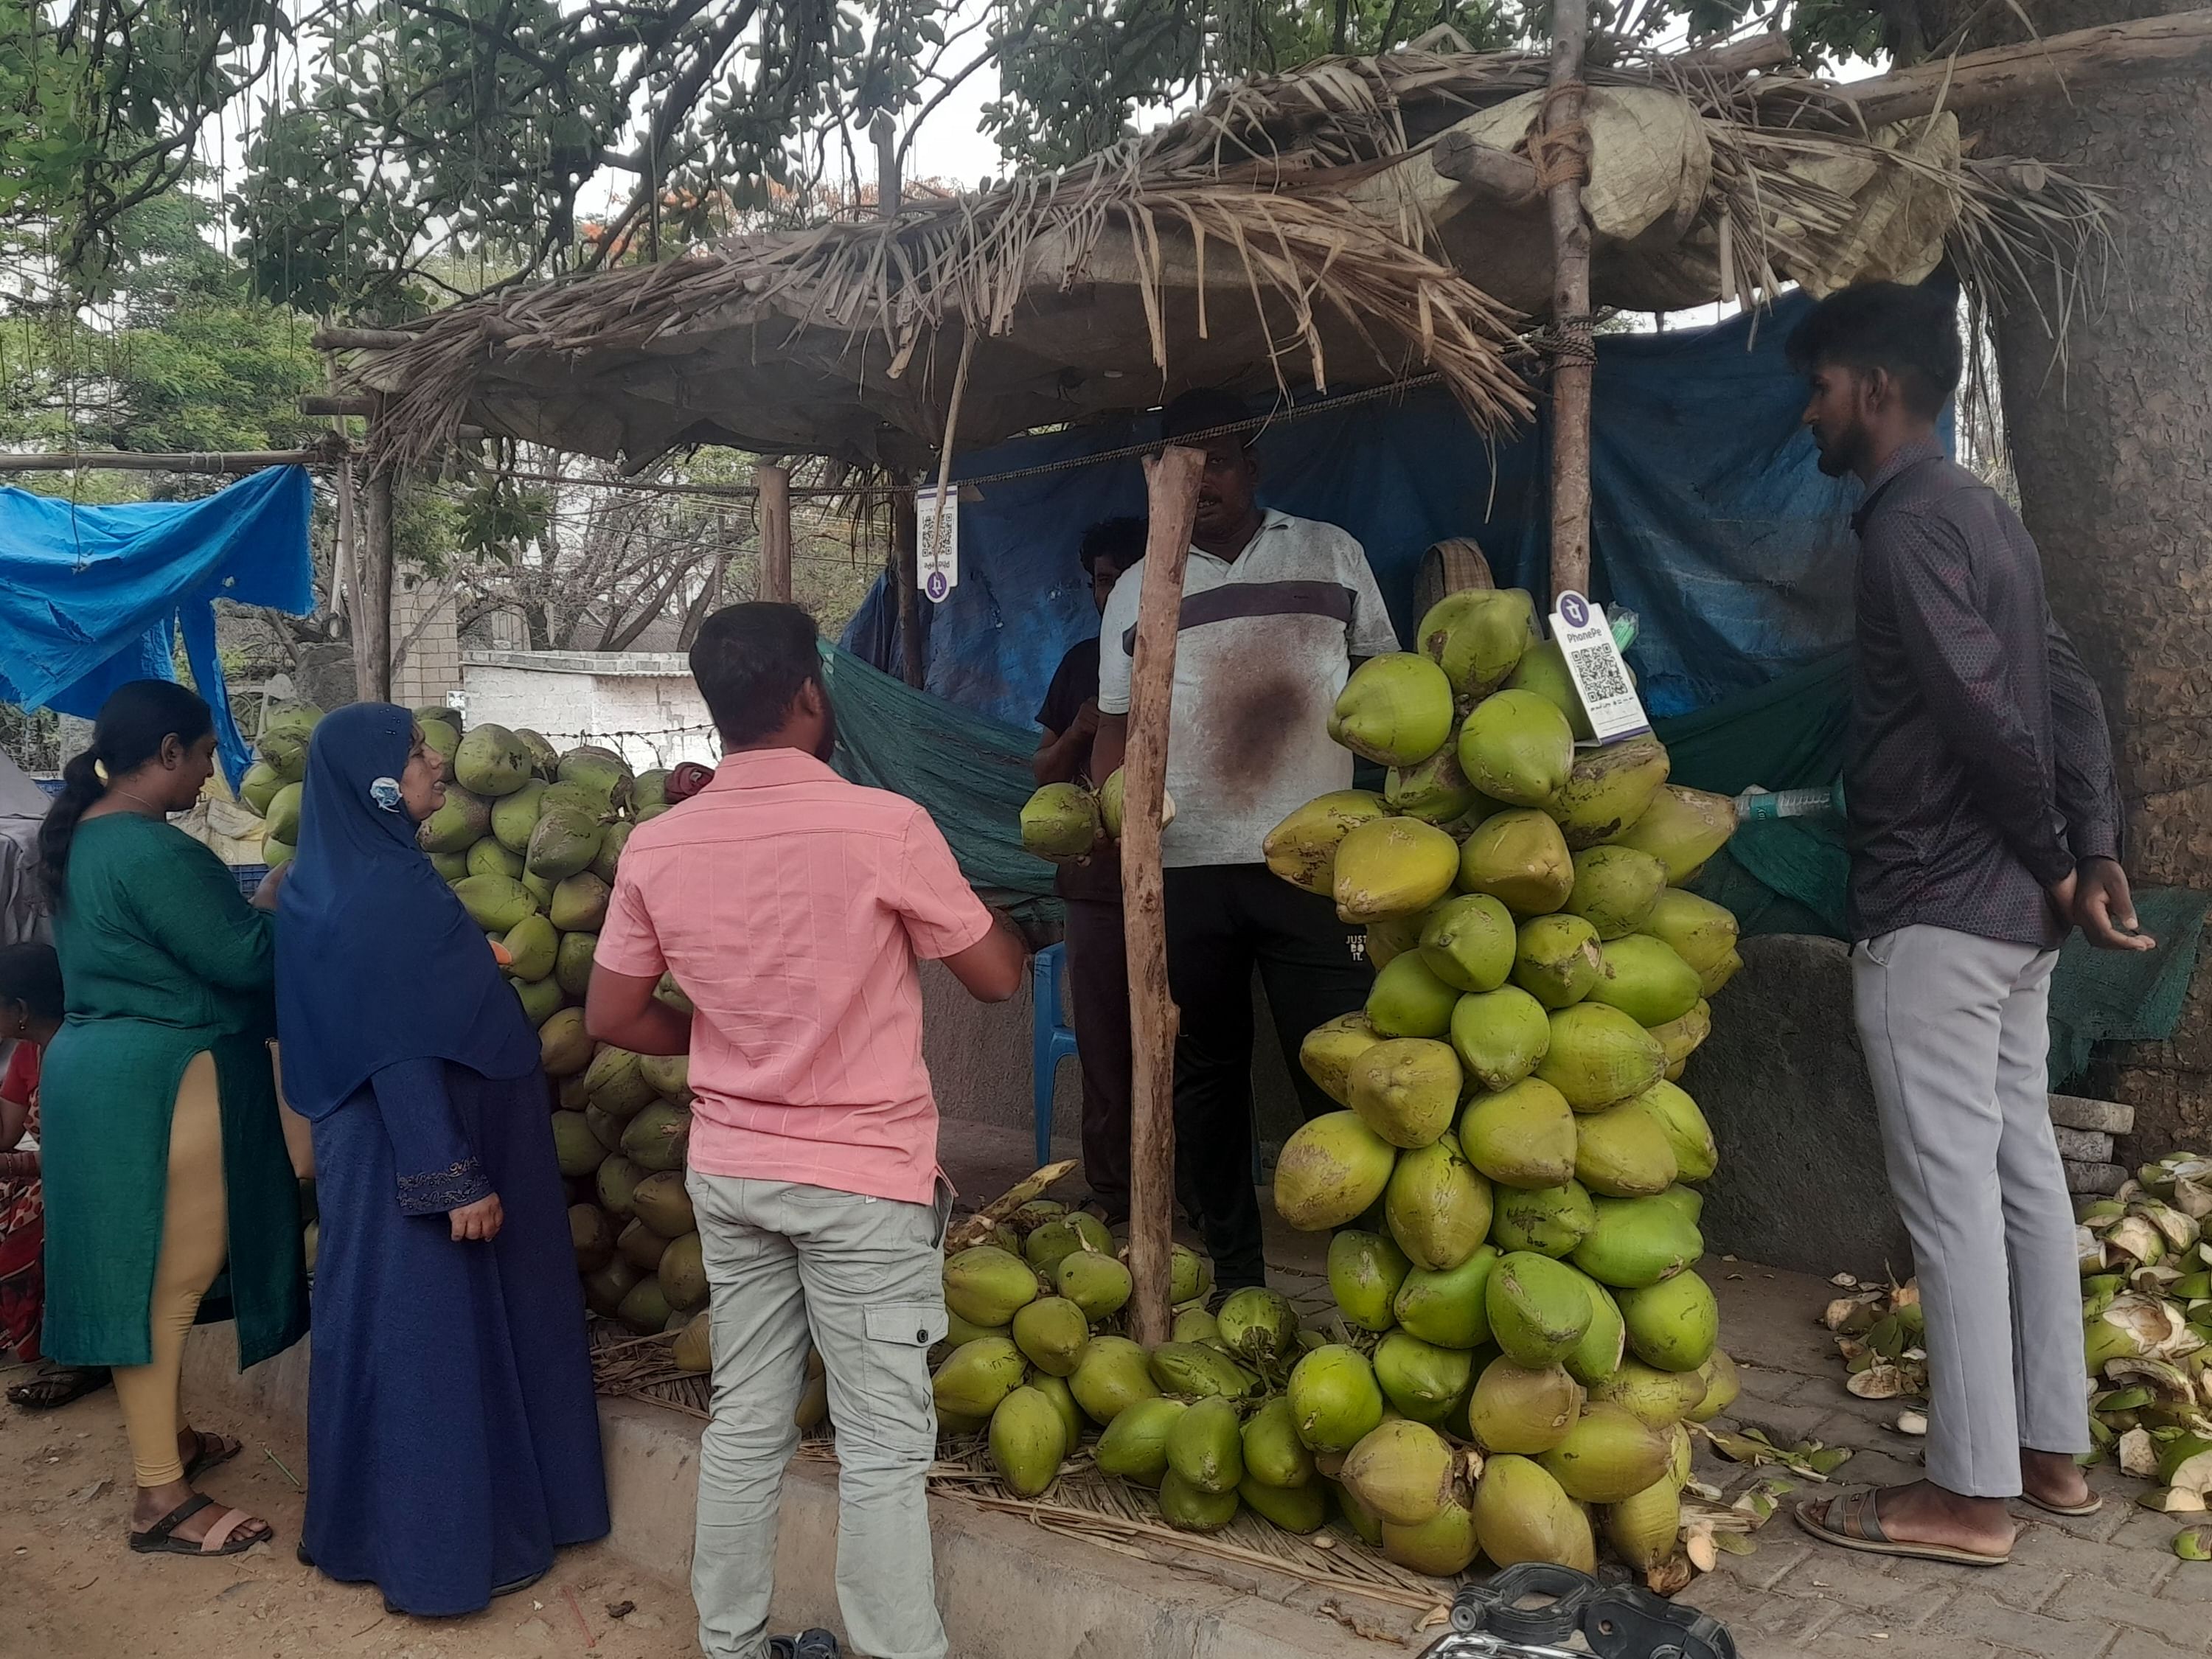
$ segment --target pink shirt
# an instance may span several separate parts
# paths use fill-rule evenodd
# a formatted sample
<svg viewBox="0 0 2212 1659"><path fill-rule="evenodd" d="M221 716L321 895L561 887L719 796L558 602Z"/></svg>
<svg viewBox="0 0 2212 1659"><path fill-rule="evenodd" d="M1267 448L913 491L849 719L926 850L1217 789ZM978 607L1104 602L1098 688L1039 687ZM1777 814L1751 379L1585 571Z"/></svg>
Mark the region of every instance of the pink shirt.
<svg viewBox="0 0 2212 1659"><path fill-rule="evenodd" d="M594 959L598 966L641 978L670 971L695 1005L688 1077L695 1097L689 1163L708 1174L797 1183L925 1204L934 1196L938 1114L922 1054L918 958L941 959L981 941L994 925L925 810L905 798L853 785L796 749L730 754L701 793L637 828L626 844Z"/></svg>

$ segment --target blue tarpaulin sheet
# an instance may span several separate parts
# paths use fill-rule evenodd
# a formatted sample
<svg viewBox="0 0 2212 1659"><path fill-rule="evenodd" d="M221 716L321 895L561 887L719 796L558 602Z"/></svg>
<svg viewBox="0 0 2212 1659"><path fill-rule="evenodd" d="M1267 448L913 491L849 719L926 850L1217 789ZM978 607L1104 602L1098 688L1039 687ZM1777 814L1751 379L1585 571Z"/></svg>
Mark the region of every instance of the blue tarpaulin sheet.
<svg viewBox="0 0 2212 1659"><path fill-rule="evenodd" d="M1631 658L1654 716L1683 714L1745 692L1849 644L1855 550L1847 520L1859 487L1823 476L1800 421L1805 386L1784 361L1782 343L1810 301L1792 295L1767 312L1699 330L1600 337L1593 401L1592 585L1597 598L1635 610L1642 629ZM1549 433L1546 422L1487 443L1440 389L1283 422L1259 437L1264 503L1344 526L1363 544L1402 640L1409 639L1420 557L1437 540L1465 536L1480 544L1499 584L1547 593ZM927 690L974 711L1018 724L1030 723L1061 654L1097 625L1076 554L1084 529L1101 518L1145 511L1140 467L1127 459L983 486L959 511L960 586L926 612ZM1156 436L1156 416L1019 440L956 458L956 479L1077 459ZM845 633L844 647L880 667L896 665L895 621L880 586Z"/></svg>
<svg viewBox="0 0 2212 1659"><path fill-rule="evenodd" d="M235 789L252 757L232 718L216 647L212 600L222 599L305 615L315 609L308 529L313 489L303 468L261 471L198 501L85 506L15 489L0 490L0 701L93 718L114 687L137 678L174 679L174 647L179 628L195 683L214 709L222 768Z"/></svg>

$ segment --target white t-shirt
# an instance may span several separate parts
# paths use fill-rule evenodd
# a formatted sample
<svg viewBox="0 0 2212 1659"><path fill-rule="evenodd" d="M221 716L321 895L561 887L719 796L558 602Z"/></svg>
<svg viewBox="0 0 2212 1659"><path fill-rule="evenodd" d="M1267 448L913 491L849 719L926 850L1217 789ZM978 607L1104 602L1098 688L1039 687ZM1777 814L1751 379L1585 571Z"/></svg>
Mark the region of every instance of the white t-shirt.
<svg viewBox="0 0 2212 1659"><path fill-rule="evenodd" d="M1189 554L1178 631L1166 782L1177 814L1163 837L1163 864L1171 867L1259 863L1264 836L1294 810L1319 794L1351 787L1354 757L1328 737L1327 720L1352 661L1398 650L1396 636L1360 544L1340 527L1269 510L1259 532L1236 560L1226 561L1194 547ZM1142 581L1141 561L1119 580L1102 619L1099 708L1112 716L1128 713L1133 636Z"/></svg>

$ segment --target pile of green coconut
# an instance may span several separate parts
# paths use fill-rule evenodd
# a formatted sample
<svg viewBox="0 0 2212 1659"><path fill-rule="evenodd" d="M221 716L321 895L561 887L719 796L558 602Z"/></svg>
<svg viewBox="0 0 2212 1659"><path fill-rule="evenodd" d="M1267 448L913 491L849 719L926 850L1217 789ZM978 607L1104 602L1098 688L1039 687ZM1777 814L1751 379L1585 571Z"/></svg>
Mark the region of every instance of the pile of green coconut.
<svg viewBox="0 0 2212 1659"><path fill-rule="evenodd" d="M1332 1330L1305 1330L1281 1297L1255 1290L1178 1318L1176 1341L1149 1355L1107 1334L1066 1354L1024 1341L1020 1326L956 1352L940 1373L939 1403L963 1422L988 1421L993 1453L1014 1491L1036 1490L1088 1422L1102 1425L1097 1467L1157 1488L1161 1514L1178 1528L1218 1528L1246 1508L1296 1532L1316 1529L1330 1512L1403 1565L1437 1575L1533 1559L1593 1570L1601 1536L1629 1565L1650 1573L1676 1556L1694 1423L1723 1411L1736 1393L1712 1291L1693 1269L1704 1252L1698 1189L1719 1160L1704 1115L1677 1080L1711 1025L1711 1003L1740 966L1734 916L1686 888L1734 830L1731 799L1669 784L1667 750L1649 734L1596 744L1559 647L1541 637L1526 592L1454 593L1422 619L1417 651L1373 659L1353 673L1329 720L1334 738L1387 770L1383 789L1333 792L1301 808L1266 838L1268 866L1361 927L1377 976L1365 1009L1311 1032L1300 1056L1306 1073L1344 1109L1307 1123L1285 1143L1273 1176L1277 1210L1294 1228L1331 1231ZM1057 785L1024 813L1024 842L1047 857L1081 857L1117 814ZM976 1261L948 1266L947 1299L979 1323L1038 1319L1019 1261L985 1257L996 1300L976 1303ZM1077 1407L1063 1444L1025 1405L1019 1435L1002 1431L994 1407L1062 1373ZM1102 1272L1060 1259L1037 1296L1068 1301L1055 1276Z"/></svg>
<svg viewBox="0 0 2212 1659"><path fill-rule="evenodd" d="M667 810L664 770L634 774L618 753L590 744L558 751L538 732L486 723L465 730L455 710L434 706L413 711L428 740L449 763L446 802L419 827L418 842L475 921L509 957L504 971L539 1036L545 1072L558 1085L550 1126L557 1162L569 1188L572 1237L589 1305L641 1334L678 1329L678 1361L687 1370L708 1369L705 1322L693 1318L707 1300L707 1283L684 1172L690 1120L685 1059L640 1056L589 1039L582 1014L595 946L623 847L634 826ZM309 739L321 711L295 702L270 709L239 797L263 819L264 860L275 868L294 854ZM675 1006L690 1007L671 981L659 993Z"/></svg>

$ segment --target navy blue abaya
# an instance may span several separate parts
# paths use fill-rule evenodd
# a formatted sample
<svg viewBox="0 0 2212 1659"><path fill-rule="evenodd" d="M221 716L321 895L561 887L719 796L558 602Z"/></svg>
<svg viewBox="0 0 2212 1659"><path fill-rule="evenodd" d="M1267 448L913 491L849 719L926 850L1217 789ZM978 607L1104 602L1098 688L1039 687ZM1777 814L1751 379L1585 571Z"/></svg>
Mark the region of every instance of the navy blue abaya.
<svg viewBox="0 0 2212 1659"><path fill-rule="evenodd" d="M459 1614L484 1607L495 1589L544 1572L558 1548L605 1536L609 1522L582 1301L548 1125L548 1085L541 1075L495 1081L451 1061L415 1060L388 1066L313 1127L320 1224L314 1284L309 1485L302 1547L320 1571L338 1580L376 1583L392 1607L419 1616ZM492 1242L453 1242L446 1211L496 1192L505 1212L501 1231Z"/></svg>

